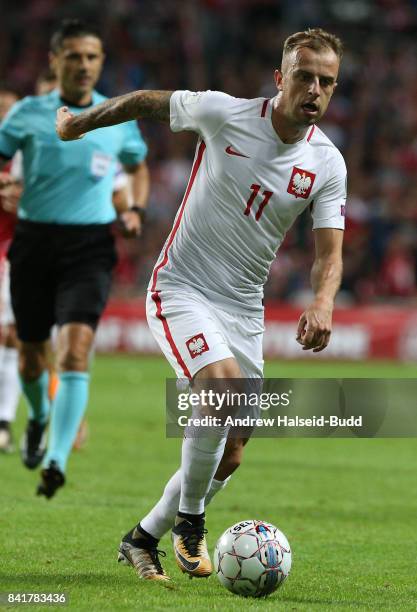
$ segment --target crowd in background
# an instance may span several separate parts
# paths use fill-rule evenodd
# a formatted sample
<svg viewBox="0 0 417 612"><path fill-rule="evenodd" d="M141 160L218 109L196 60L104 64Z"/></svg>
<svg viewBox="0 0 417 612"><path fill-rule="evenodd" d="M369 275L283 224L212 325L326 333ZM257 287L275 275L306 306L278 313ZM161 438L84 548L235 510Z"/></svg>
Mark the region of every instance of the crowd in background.
<svg viewBox="0 0 417 612"><path fill-rule="evenodd" d="M341 303L414 302L417 298L417 2L413 0L196 0L74 0L70 3L59 0L22 0L14 5L0 0L2 18L0 42L0 82L7 83L22 94L32 93L37 76L46 69L49 36L58 20L65 17L81 17L96 23L105 40L107 59L99 90L110 96L141 88L202 90L218 89L240 97L274 96L273 69L279 67L283 41L289 33L311 27L321 26L339 35L347 45L338 85L328 111L320 126L342 152L348 165L348 190L344 280L339 299ZM144 293L151 271L170 228L186 186L197 136L189 132L173 136L167 126L141 122L141 128L148 143L152 185L147 228L141 241L119 241L120 260L114 290L117 295L136 296ZM313 248L310 216L306 211L288 236L273 265L266 289L266 299L294 302L303 301L308 290Z"/></svg>

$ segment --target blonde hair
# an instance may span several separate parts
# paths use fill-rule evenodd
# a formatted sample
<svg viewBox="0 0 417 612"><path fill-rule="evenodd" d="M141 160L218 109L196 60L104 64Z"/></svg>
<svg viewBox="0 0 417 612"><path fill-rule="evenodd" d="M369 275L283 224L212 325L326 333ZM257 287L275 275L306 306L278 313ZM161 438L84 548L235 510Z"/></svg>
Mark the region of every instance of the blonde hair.
<svg viewBox="0 0 417 612"><path fill-rule="evenodd" d="M326 48L334 51L340 61L343 55L343 43L338 37L320 28L310 28L305 31L294 33L285 40L283 50L283 58L295 49L306 47L318 52L319 52Z"/></svg>

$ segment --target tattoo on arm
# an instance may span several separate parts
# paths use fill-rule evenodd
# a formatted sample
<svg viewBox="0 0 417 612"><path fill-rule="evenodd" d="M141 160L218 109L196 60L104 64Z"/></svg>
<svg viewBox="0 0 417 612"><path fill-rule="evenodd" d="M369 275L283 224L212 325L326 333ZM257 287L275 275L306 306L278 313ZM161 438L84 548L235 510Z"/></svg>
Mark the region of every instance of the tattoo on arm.
<svg viewBox="0 0 417 612"><path fill-rule="evenodd" d="M173 91L142 90L144 91L137 91L110 99L76 116L71 119L71 128L75 130L81 134L99 128L114 125L136 119L152 119L164 122L169 122L170 118L170 99Z"/></svg>

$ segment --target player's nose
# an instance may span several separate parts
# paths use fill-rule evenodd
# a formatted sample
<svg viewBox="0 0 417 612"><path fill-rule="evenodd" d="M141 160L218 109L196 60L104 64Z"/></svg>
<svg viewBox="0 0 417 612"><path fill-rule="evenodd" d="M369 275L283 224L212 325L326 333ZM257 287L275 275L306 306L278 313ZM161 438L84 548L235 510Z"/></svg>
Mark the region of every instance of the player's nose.
<svg viewBox="0 0 417 612"><path fill-rule="evenodd" d="M88 56L81 56L80 61L80 67L82 71L86 71L89 69L90 65L90 60Z"/></svg>
<svg viewBox="0 0 417 612"><path fill-rule="evenodd" d="M320 96L320 82L318 77L314 77L310 82L308 92L316 97Z"/></svg>

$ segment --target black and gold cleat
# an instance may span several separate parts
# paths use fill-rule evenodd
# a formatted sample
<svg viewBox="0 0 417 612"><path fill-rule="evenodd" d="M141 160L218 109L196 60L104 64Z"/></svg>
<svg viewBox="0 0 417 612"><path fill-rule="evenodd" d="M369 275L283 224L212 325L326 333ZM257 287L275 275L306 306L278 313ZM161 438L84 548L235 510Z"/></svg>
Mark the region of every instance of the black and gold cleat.
<svg viewBox="0 0 417 612"><path fill-rule="evenodd" d="M177 514L174 526L172 530L172 540L177 564L183 573L188 573L190 577L207 577L211 575L212 571L212 566L207 547L205 535L207 531L204 527L205 523L204 516L192 517L186 518Z"/></svg>
<svg viewBox="0 0 417 612"><path fill-rule="evenodd" d="M58 488L62 487L65 483L65 477L55 461L51 461L48 467L41 471L41 481L37 489L37 495L44 495L48 499L52 498L55 494Z"/></svg>
<svg viewBox="0 0 417 612"><path fill-rule="evenodd" d="M119 546L118 562L132 565L135 569L139 577L148 580L170 581L170 577L167 575L162 567L159 557L166 557L165 551L158 550L157 546L158 540L152 537L148 537L142 533L135 527L124 536Z"/></svg>

